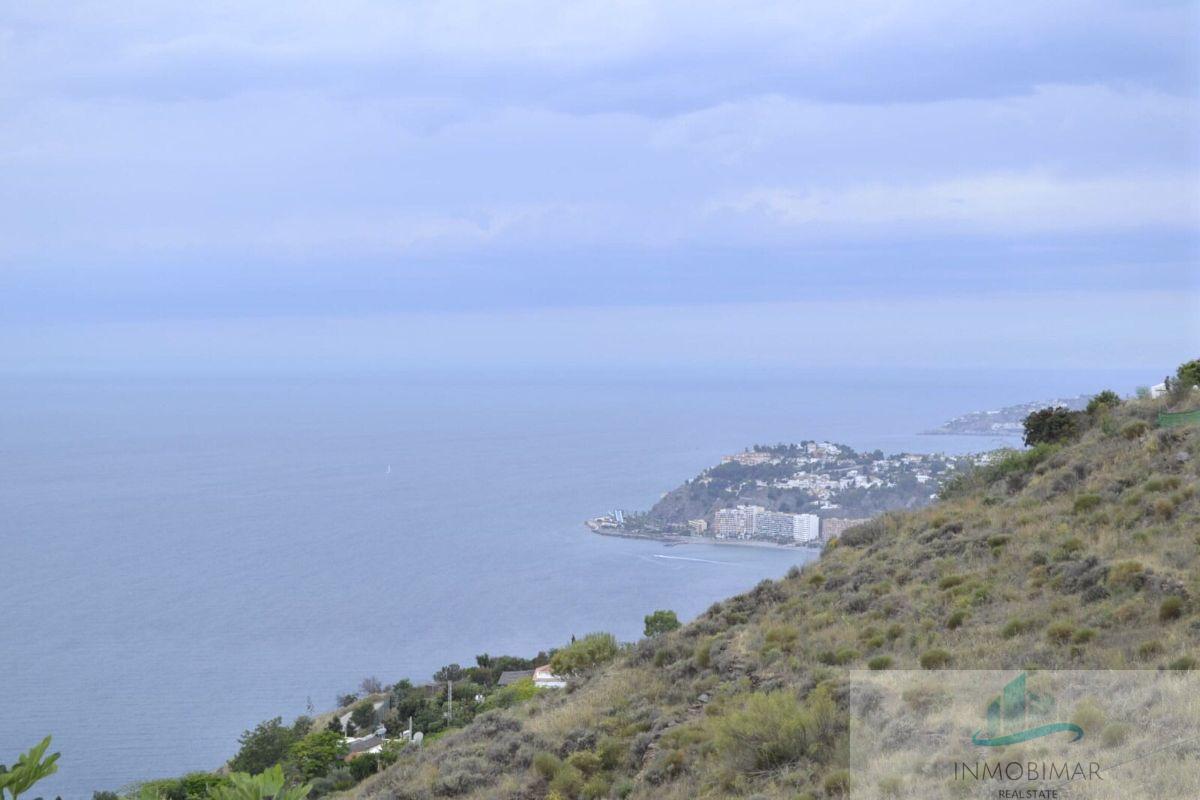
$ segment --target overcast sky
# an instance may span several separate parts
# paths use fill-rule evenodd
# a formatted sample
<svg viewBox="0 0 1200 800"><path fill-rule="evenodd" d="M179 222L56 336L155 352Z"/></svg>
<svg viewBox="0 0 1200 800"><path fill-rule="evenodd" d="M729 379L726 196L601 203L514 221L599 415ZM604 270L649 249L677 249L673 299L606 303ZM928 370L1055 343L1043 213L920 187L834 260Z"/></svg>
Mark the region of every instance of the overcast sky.
<svg viewBox="0 0 1200 800"><path fill-rule="evenodd" d="M448 363L626 365L750 361L765 365L908 363L1148 367L1152 375L1200 350L1200 4L1163 2L751 2L340 2L7 3L0 7L0 367Z"/></svg>

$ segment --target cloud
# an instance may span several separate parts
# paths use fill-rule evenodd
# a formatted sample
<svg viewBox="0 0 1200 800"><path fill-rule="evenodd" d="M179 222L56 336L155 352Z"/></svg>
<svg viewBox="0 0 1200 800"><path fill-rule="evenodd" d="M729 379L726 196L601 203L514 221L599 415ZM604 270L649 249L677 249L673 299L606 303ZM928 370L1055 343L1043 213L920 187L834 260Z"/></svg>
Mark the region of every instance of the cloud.
<svg viewBox="0 0 1200 800"><path fill-rule="evenodd" d="M1054 4L1023 2L984 5L964 0L869 0L841 3L626 0L618 3L595 0L575 3L424 0L400 3L353 0L333 7L320 3L128 3L118 16L104 3L31 3L6 11L8 39L0 92L174 99L277 90L363 91L389 97L455 93L501 104L540 102L560 110L671 113L764 94L840 102L885 102L1020 95L1039 84L1102 81L1194 94L1197 51L1181 32L1195 28L1197 10L1190 4L1068 0Z"/></svg>
<svg viewBox="0 0 1200 800"><path fill-rule="evenodd" d="M796 191L775 188L754 190L710 206L709 213L715 217L730 213L754 219L766 219L782 228L823 238L856 235L954 233L1018 236L1034 234L1156 229L1194 229L1200 216L1200 192L1194 180L1176 175L1159 175L1123 177L1063 178L1043 173L995 173L924 184L868 184L824 190Z"/></svg>
<svg viewBox="0 0 1200 800"><path fill-rule="evenodd" d="M1196 4L1067 0L1056 4L889 0L852 3L694 2L350 2L344 3L126 3L10 3L0 14L0 290L7 320L188 318L641 305L708 305L820 298L925 296L1006 288L1194 290L1200 239L1195 188L1200 180Z"/></svg>

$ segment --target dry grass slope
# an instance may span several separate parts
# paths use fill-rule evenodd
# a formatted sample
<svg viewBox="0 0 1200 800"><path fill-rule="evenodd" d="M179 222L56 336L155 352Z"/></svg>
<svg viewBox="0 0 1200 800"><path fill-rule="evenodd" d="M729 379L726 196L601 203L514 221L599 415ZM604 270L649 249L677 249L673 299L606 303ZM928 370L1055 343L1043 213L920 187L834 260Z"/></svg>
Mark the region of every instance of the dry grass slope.
<svg viewBox="0 0 1200 800"><path fill-rule="evenodd" d="M848 533L814 566L720 603L680 630L629 646L615 661L573 681L567 691L538 697L518 708L491 713L402 761L354 790L361 798L614 798L837 797L845 788L845 773L836 769L838 674L844 668L896 669L1065 667L1191 669L1200 650L1200 569L1200 429L1156 429L1153 419L1168 401L1142 400L1097 414L1078 441L1017 454L950 487L944 500L921 512L887 515Z"/></svg>

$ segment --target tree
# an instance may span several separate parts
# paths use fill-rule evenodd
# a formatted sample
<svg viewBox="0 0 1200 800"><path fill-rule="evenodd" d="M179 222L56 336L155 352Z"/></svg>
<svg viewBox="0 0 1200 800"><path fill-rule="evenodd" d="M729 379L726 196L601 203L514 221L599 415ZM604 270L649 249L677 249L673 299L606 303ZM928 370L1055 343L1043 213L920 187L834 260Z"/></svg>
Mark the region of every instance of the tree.
<svg viewBox="0 0 1200 800"><path fill-rule="evenodd" d="M228 783L210 789L209 797L212 800L304 800L312 790L310 784L294 787L284 788L285 780L282 768L277 765L259 774L252 776L246 773L236 772L228 776Z"/></svg>
<svg viewBox="0 0 1200 800"><path fill-rule="evenodd" d="M458 663L453 663L445 666L440 669L434 674L433 678L435 682L440 683L452 682L462 680L465 674L464 669Z"/></svg>
<svg viewBox="0 0 1200 800"><path fill-rule="evenodd" d="M361 691L365 694L376 694L381 692L385 689L378 678L374 676L370 676L362 679L360 686Z"/></svg>
<svg viewBox="0 0 1200 800"><path fill-rule="evenodd" d="M335 714L325 728L340 734L345 733L339 716Z"/></svg>
<svg viewBox="0 0 1200 800"><path fill-rule="evenodd" d="M1179 388L1184 389L1189 389L1193 387L1200 386L1200 359L1194 359L1182 364L1177 368L1176 377L1176 381Z"/></svg>
<svg viewBox="0 0 1200 800"><path fill-rule="evenodd" d="M285 758L291 745L300 739L295 730L283 724L281 716L261 723L252 730L244 731L239 740L241 746L239 751L229 763L233 771L251 774L262 773Z"/></svg>
<svg viewBox="0 0 1200 800"><path fill-rule="evenodd" d="M1087 415L1094 415L1120 405L1120 397L1114 392L1110 390L1104 390L1091 398L1087 404L1086 411Z"/></svg>
<svg viewBox="0 0 1200 800"><path fill-rule="evenodd" d="M5 791L14 800L44 778L55 773L60 754L56 752L48 756L44 756L52 737L48 736L26 753L19 756L17 762L10 767L0 766L0 797L3 797Z"/></svg>
<svg viewBox="0 0 1200 800"><path fill-rule="evenodd" d="M1079 426L1078 422L1079 414L1061 406L1043 409L1031 413L1024 419L1024 443L1028 446L1045 443L1050 444L1066 441L1078 434Z"/></svg>
<svg viewBox="0 0 1200 800"><path fill-rule="evenodd" d="M343 737L332 731L327 730L309 734L290 747L290 758L305 779L310 780L322 777L340 762L349 751Z"/></svg>
<svg viewBox="0 0 1200 800"><path fill-rule="evenodd" d="M680 628L681 624L675 612L670 610L657 610L651 614L644 617L644 636L652 637L662 633L666 633Z"/></svg>
<svg viewBox="0 0 1200 800"><path fill-rule="evenodd" d="M359 699L357 693L348 693L343 695L338 695L336 702L338 707L341 708L348 707L354 704Z"/></svg>
<svg viewBox="0 0 1200 800"><path fill-rule="evenodd" d="M351 720L357 729L365 729L371 727L375 722L375 712L374 705L370 700L365 700L354 706L351 715Z"/></svg>

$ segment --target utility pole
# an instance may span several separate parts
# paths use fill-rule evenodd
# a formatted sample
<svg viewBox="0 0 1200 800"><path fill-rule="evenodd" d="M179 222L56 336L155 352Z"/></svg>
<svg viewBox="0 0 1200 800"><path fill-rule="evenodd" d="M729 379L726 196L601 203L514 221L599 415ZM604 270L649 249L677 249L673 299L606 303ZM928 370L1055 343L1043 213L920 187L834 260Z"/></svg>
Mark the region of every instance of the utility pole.
<svg viewBox="0 0 1200 800"><path fill-rule="evenodd" d="M448 696L447 707L447 723L448 725L452 722L453 704L453 682L448 680L447 683Z"/></svg>

